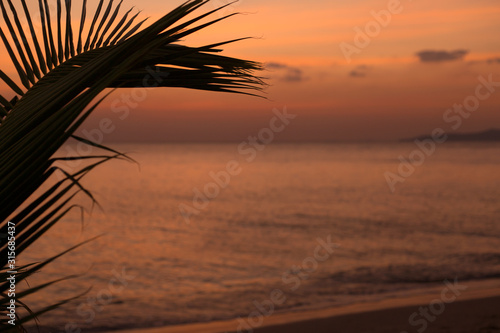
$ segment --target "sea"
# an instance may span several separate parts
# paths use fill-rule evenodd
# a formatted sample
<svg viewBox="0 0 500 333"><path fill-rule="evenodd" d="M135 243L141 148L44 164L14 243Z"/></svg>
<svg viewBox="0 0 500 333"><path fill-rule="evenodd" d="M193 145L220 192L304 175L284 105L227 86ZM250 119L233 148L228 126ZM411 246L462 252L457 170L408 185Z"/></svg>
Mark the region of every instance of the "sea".
<svg viewBox="0 0 500 333"><path fill-rule="evenodd" d="M464 284L500 278L500 144L448 142L423 150L413 143L273 144L252 149L238 144L110 144L114 149L126 153L136 161L112 160L97 167L84 177L82 184L94 196L95 204L83 190L74 198L75 208L19 258L19 264L43 261L93 237L99 237L60 257L28 280L30 287L71 276L23 300L34 311L69 298L76 298L39 317L39 324L44 332L98 332L118 329L141 328L249 317L257 312L271 314L326 308L415 294L454 280ZM66 170L75 171L85 166L84 161L68 161L61 164ZM76 147L64 147L58 156L68 156ZM94 154L104 153L95 149Z"/></svg>

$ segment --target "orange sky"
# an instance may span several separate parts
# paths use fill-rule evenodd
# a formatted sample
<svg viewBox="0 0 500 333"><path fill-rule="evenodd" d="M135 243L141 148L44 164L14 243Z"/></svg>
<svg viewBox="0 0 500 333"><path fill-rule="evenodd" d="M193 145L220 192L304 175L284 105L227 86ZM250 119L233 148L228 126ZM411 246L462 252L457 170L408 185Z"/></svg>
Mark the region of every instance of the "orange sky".
<svg viewBox="0 0 500 333"><path fill-rule="evenodd" d="M437 127L452 130L443 120L443 113L455 103L462 103L470 95L474 95L479 76L493 75L493 81L500 81L500 5L497 0L432 0L379 1L375 0L331 1L317 0L312 2L283 0L275 1L243 0L228 9L226 13L237 11L249 13L231 18L187 39L185 44L196 45L245 36L260 37L226 47L226 54L271 64L265 75L269 77L268 100L242 96L174 89L149 90L146 98L130 108L129 116L122 121L111 105L120 105L121 94L131 94L129 90L118 90L103 104L85 126L94 129L102 118L110 118L117 129L104 137L107 141L242 141L267 125L272 116L272 109L287 106L289 112L299 116L276 138L283 141L388 140L428 133ZM458 131L471 131L500 126L500 86L497 91L481 103L479 109L463 122ZM125 0L124 5L135 5L142 10L141 16L155 19L181 2L150 0ZM356 27L363 32L367 26L375 29L368 44L358 48L347 60L339 45L355 45ZM372 12L394 10L386 27L374 22ZM1 61L3 70L12 74L10 62L1 47ZM422 60L416 54L422 51L429 51ZM226 0L213 0L214 5L226 3ZM207 10L214 7L208 3ZM7 93L1 85L2 94Z"/></svg>

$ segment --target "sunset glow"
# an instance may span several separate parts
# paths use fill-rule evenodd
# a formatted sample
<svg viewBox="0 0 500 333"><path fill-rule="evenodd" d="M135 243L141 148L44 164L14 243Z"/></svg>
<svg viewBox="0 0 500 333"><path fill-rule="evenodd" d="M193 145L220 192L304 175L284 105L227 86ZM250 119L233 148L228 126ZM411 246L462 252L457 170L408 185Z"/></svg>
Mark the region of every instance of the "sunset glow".
<svg viewBox="0 0 500 333"><path fill-rule="evenodd" d="M116 120L117 131L106 137L105 141L239 141L267 121L273 108L286 106L302 119L277 141L331 141L394 140L405 136L426 133L440 125L444 111L473 93L479 77L494 74L494 81L500 81L499 6L495 0L471 1L350 1L318 1L312 2L243 0L228 7L220 15L240 12L244 14L218 23L186 41L191 45L201 45L220 40L249 36L256 38L225 46L228 55L257 60L269 65L264 75L270 85L265 95L269 100L257 99L245 96L227 96L215 93L185 91L180 89L153 90L131 110L130 117L121 122L112 111L111 102L129 91L118 90L103 104L85 126L92 127L104 116ZM500 92L481 103L480 109L462 125L459 131L483 130L499 124ZM389 23L379 26L379 32L369 39L368 44L346 58L341 50L342 43L354 46L357 34L376 22L375 15ZM178 3L146 0L136 4L126 0L124 5L137 5L141 17L148 17L151 22ZM416 54L423 51L452 53L463 49L463 57L438 61L423 61ZM390 6L397 8L397 15L383 16ZM1 55L2 64L10 61L3 49ZM214 0L214 6L225 2Z"/></svg>
<svg viewBox="0 0 500 333"><path fill-rule="evenodd" d="M219 333L387 333L500 332L500 173L500 5L498 0L236 0L0 0L0 279L0 332Z"/></svg>

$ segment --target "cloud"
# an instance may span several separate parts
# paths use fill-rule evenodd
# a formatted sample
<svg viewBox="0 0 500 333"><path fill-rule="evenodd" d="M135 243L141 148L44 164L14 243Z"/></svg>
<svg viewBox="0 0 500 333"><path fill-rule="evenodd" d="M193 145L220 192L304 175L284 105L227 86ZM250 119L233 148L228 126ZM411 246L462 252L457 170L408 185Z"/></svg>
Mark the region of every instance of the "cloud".
<svg viewBox="0 0 500 333"><path fill-rule="evenodd" d="M266 68L269 69L283 69L288 67L287 65L280 63L274 62L270 62L266 64Z"/></svg>
<svg viewBox="0 0 500 333"><path fill-rule="evenodd" d="M500 58L490 58L492 59L488 59L486 62L489 64L491 64L500 63Z"/></svg>
<svg viewBox="0 0 500 333"><path fill-rule="evenodd" d="M484 64L493 65L500 64L500 57L498 58L493 58L478 60L472 60L467 62L467 64L471 65Z"/></svg>
<svg viewBox="0 0 500 333"><path fill-rule="evenodd" d="M304 80L303 71L297 68L289 68L287 71L286 75L282 78L286 81L289 82L297 82L302 81Z"/></svg>
<svg viewBox="0 0 500 333"><path fill-rule="evenodd" d="M349 76L352 77L359 78L363 78L367 76L367 73L370 68L366 65L359 65L353 70L349 72Z"/></svg>
<svg viewBox="0 0 500 333"><path fill-rule="evenodd" d="M304 74L302 70L301 69L284 64L275 62L271 62L266 64L266 69L275 70L276 70L281 72L279 76L278 77L279 80L289 82L300 82L305 80Z"/></svg>
<svg viewBox="0 0 500 333"><path fill-rule="evenodd" d="M416 54L419 58L421 62L441 62L450 61L461 60L470 52L462 49L449 52L447 51L425 50L421 51Z"/></svg>

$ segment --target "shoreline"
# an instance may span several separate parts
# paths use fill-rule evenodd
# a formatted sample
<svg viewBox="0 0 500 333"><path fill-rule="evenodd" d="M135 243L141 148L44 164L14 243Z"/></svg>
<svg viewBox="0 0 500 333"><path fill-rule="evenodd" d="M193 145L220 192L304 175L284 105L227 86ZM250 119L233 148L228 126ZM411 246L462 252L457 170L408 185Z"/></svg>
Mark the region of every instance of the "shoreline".
<svg viewBox="0 0 500 333"><path fill-rule="evenodd" d="M372 332L417 332L425 327L425 332L462 332L464 327L468 327L468 332L500 332L500 279L493 279L484 281L466 281L462 284L468 288L463 291L445 284L441 288L435 287L417 295L394 298L390 298L316 310L312 310L278 313L265 317L261 325L251 327L237 319L229 320L151 328L109 331L107 332L134 333L187 333L192 332L215 333L237 333L239 328L239 332L266 333L278 333L283 332L290 333L301 332L330 333L335 327L343 332L358 332L364 330ZM410 318L413 314L413 321L410 325ZM428 313L431 306L434 312ZM419 313L419 309L423 309L424 313ZM453 300L454 292L457 297Z"/></svg>

